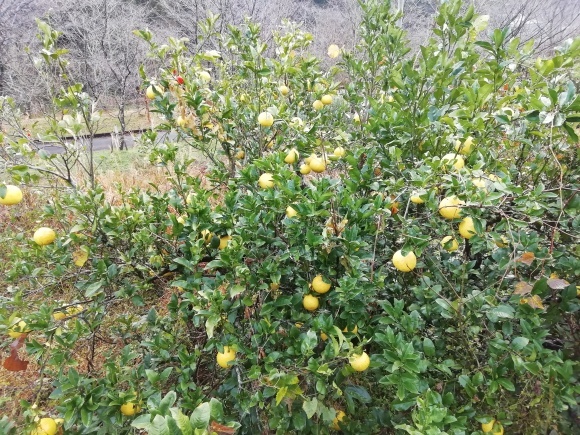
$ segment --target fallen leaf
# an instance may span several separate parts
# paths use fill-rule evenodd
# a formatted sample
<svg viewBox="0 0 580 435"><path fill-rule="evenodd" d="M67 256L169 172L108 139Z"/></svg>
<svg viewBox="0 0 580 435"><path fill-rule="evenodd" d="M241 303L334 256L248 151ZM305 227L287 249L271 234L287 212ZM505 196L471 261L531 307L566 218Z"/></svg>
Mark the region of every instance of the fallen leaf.
<svg viewBox="0 0 580 435"><path fill-rule="evenodd" d="M547 285L551 288L555 290L561 290L567 287L570 284L566 280L557 278L551 278L547 280Z"/></svg>
<svg viewBox="0 0 580 435"><path fill-rule="evenodd" d="M535 258L535 257L534 253L530 252L524 252L520 258L515 261L517 261L525 264L529 266L531 265Z"/></svg>
<svg viewBox="0 0 580 435"><path fill-rule="evenodd" d="M28 361L22 360L19 358L18 351L24 344L24 341L28 333L22 333L10 346L10 356L4 360L3 365L4 368L9 371L25 371L29 363Z"/></svg>
<svg viewBox="0 0 580 435"><path fill-rule="evenodd" d="M524 295L529 293L531 292L533 287L529 284L525 282L521 281L522 282L518 282L515 286L514 294L520 295Z"/></svg>
<svg viewBox="0 0 580 435"><path fill-rule="evenodd" d="M228 427L215 422L211 422L210 425L210 429L211 431L216 433L219 435L231 435L235 433L236 431L234 428Z"/></svg>

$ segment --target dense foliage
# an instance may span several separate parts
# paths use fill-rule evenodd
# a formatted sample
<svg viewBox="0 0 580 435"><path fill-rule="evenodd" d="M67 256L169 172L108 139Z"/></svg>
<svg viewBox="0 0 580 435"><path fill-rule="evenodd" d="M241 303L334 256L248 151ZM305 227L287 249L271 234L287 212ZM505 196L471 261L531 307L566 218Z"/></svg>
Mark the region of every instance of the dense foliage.
<svg viewBox="0 0 580 435"><path fill-rule="evenodd" d="M165 169L170 189L153 185L146 191L121 191L121 200L113 204L100 186L63 193L45 208L44 220L58 222L56 243L41 247L18 235L9 256L0 312L0 329L15 331L23 318L27 357L38 361L44 381L35 403L22 402L23 424L32 429L43 408L62 418L65 433L138 433L137 428L151 434L234 433L289 433L371 433L448 434L481 433L481 424L496 420L493 432L530 433L572 433L578 410L578 289L580 282L580 152L577 126L580 119L580 98L577 93L580 39L568 42L547 59L535 58L532 45L506 39L507 29L494 31L491 41L477 40L487 20L453 0L442 4L430 42L412 55L387 3L365 2L361 40L353 52L328 50L336 64L326 71L307 52L312 38L289 23L269 47L259 38L259 27L251 23L218 34L212 16L202 23L205 33L221 50L189 55L184 39L158 46L147 31L138 32L165 67L156 72L141 71L154 108L166 121L142 138L153 163ZM212 163L212 172L199 176L180 155L182 147L194 147ZM7 168L16 181L32 181L33 168L22 164ZM417 256L416 268L408 259L400 271L391 260L397 250ZM22 153L22 144L3 136L5 155ZM323 169L305 174L302 157L310 156ZM138 416L123 416L120 405L134 401ZM302 303L306 295L316 296L319 306L308 311ZM312 282L318 274L331 288L323 294ZM368 369L354 361L363 351L371 357ZM440 208L442 199L451 197L461 209ZM58 156L44 156L45 170L60 163ZM257 122L262 111L273 114L274 124ZM216 361L217 352L234 359ZM5 348L14 339L3 334Z"/></svg>

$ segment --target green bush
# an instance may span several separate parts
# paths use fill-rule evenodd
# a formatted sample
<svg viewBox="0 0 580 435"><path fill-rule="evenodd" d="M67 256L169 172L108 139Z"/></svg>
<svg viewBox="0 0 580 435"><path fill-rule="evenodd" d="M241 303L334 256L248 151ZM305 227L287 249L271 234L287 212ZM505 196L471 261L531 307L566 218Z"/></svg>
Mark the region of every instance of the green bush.
<svg viewBox="0 0 580 435"><path fill-rule="evenodd" d="M412 55L388 3L366 2L360 43L352 53L344 52L328 72L306 51L311 38L289 23L269 49L253 23L217 35L212 16L204 25L206 36L220 51L187 55L186 41L171 40L166 46L155 45L149 32L139 32L166 67L153 78L143 74L146 86L159 84L151 104L167 121L143 139L151 148L151 161L165 167L171 188L123 191L121 204L110 204L102 187L61 196L45 210L45 217L62 221L57 242L42 249L21 239L7 265L10 290L4 293L0 321L7 330L21 316L31 331L25 341L29 357L38 360L51 389L41 402L64 418L65 433L204 433L228 425L241 433L380 433L438 434L481 433L481 424L496 420L509 433L545 433L550 429L572 434L580 389L577 382L578 288L580 275L579 156L577 129L580 113L576 82L580 40L571 41L547 59L535 58L532 45L506 39L507 30L495 30L490 41L476 40L486 21L454 0L442 4L431 41ZM192 175L189 162L178 159L178 149L188 146L200 150L215 166L206 178ZM300 174L302 159L288 165L284 160L292 147L303 157L315 153L326 167L321 173ZM461 216L446 220L438 210L442 199L452 195L461 200ZM404 273L393 266L392 255L397 251L416 254L417 264ZM370 356L370 367L358 373L349 362L364 351ZM216 363L216 355L227 347L237 352L226 369ZM27 428L41 412L29 402L22 405ZM142 407L137 417L121 415L121 405L132 401ZM310 282L319 274L332 288L317 295ZM311 312L302 305L305 294L317 296L320 306ZM276 118L272 126L261 127L256 118L266 110ZM265 173L272 174L273 186L262 188L258 180ZM333 102L315 110L313 102L331 94ZM177 131L177 142L159 139L163 131ZM95 346L111 341L104 355L95 354ZM459 247L440 243L446 235L457 239ZM57 311L66 312L64 320L52 318ZM285 97L279 89L282 84L291 90ZM210 70L211 82L199 72Z"/></svg>

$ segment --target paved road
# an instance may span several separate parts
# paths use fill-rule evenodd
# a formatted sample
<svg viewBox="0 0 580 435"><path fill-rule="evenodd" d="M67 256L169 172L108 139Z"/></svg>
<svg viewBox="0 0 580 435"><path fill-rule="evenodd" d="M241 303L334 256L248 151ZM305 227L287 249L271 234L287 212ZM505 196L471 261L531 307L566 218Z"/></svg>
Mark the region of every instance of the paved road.
<svg viewBox="0 0 580 435"><path fill-rule="evenodd" d="M95 151L110 150L111 148L112 139L111 135L101 135L93 138L93 150ZM49 153L54 154L58 154L62 153L63 149L59 146L51 145L47 143L39 145L39 149L43 149ZM138 137L140 133L135 133L133 134L127 134L125 138L128 148L134 147L134 136Z"/></svg>

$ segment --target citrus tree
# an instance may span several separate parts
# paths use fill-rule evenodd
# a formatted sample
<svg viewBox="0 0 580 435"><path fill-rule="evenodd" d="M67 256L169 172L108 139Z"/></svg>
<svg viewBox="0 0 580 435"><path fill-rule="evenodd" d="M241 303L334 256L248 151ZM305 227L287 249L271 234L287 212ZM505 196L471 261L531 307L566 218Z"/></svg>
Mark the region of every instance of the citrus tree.
<svg viewBox="0 0 580 435"><path fill-rule="evenodd" d="M136 32L151 45L151 55L165 66L153 74L141 69L148 97L165 122L143 138L153 162L166 168L169 188L126 191L120 186L121 200L112 204L102 186L61 196L46 206L43 217L60 222L55 235L42 230L32 243L20 236L9 257L0 319L13 350L25 345L28 357L39 364L42 382L34 401L22 402L23 424L40 431L43 414L62 417L64 430L73 433L247 433L398 433L423 434L572 432L577 411L579 238L578 126L580 109L577 86L580 39L569 41L548 58L535 58L532 44L506 39L507 30L496 30L490 41L477 39L487 20L453 0L441 5L430 42L412 54L388 2L364 2L360 42L353 52L328 47L335 66L323 71L307 50L311 37L288 22L269 48L254 23L216 34L214 16L203 22L206 37L221 49L188 55L185 39L158 45L147 31ZM202 152L214 168L208 175L195 174L180 152L186 146ZM18 187L9 185L0 192L5 203L18 204ZM14 353L6 360L12 368L22 360Z"/></svg>

